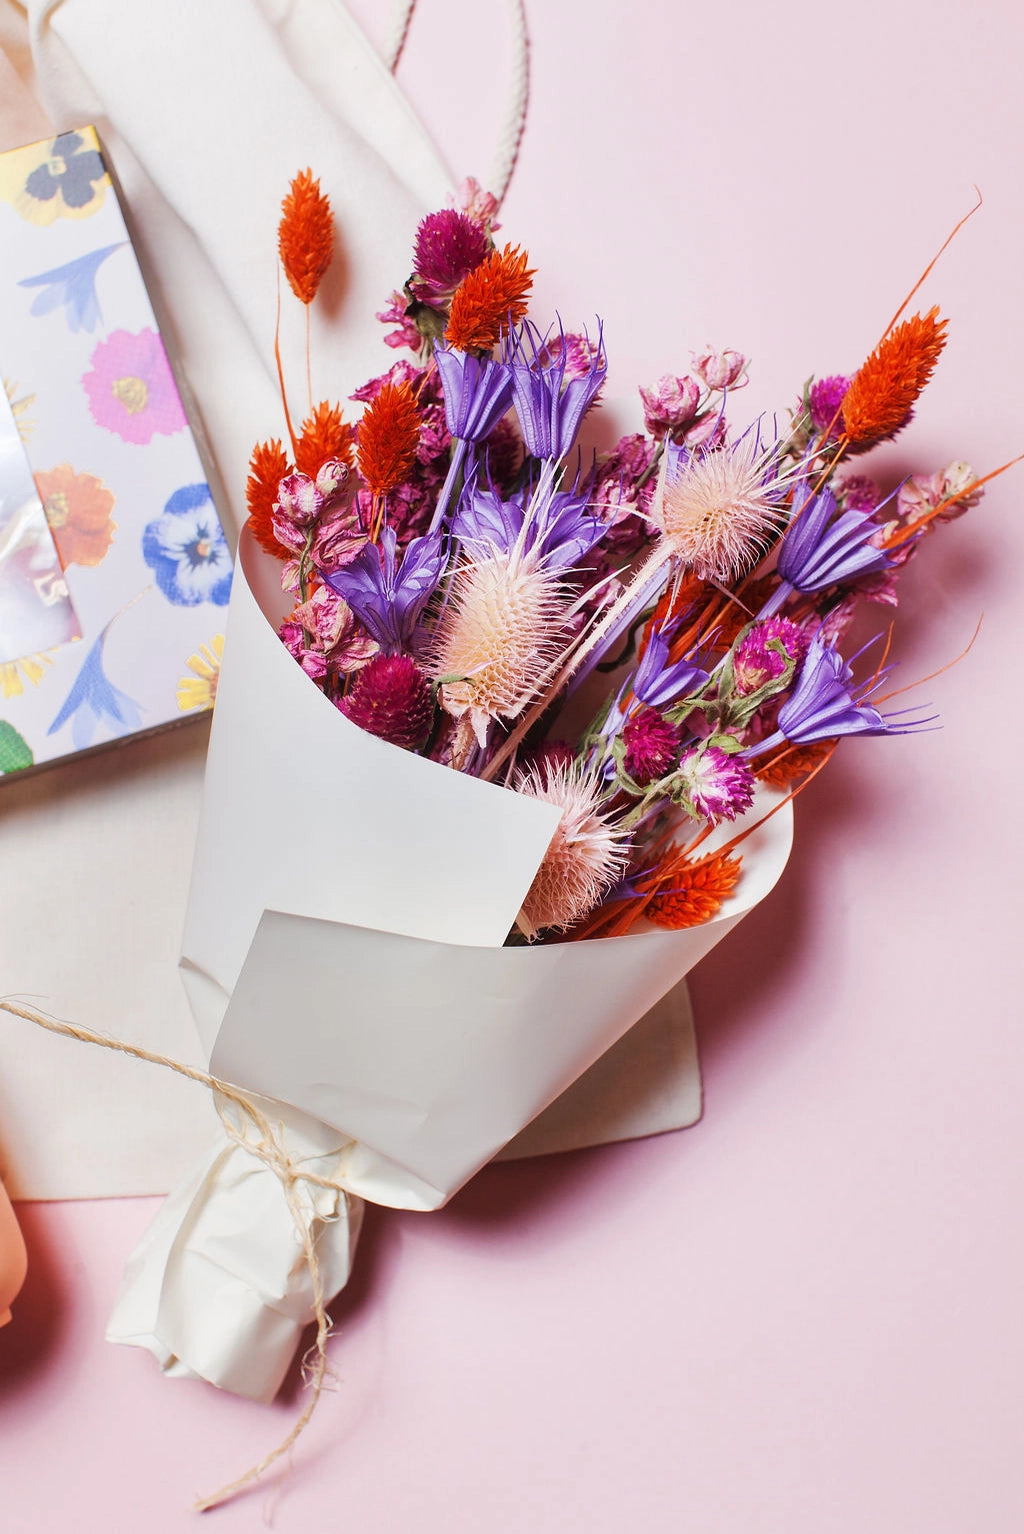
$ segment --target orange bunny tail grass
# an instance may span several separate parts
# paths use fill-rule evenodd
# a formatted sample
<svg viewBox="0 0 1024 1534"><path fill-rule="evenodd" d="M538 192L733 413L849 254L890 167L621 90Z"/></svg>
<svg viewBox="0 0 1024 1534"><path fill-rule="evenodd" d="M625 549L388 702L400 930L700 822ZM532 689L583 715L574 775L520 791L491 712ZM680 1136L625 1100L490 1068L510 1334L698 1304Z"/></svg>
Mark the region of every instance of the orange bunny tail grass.
<svg viewBox="0 0 1024 1534"><path fill-rule="evenodd" d="M408 382L382 385L378 395L368 405L359 423L356 454L359 471L374 498L388 492L404 480L412 467L419 441L421 422L412 390Z"/></svg>
<svg viewBox="0 0 1024 1534"><path fill-rule="evenodd" d="M273 530L273 507L278 497L279 482L290 472L291 466L280 441L275 440L256 445L251 456L246 491L246 499L249 514L247 524L256 540L265 551L282 560L291 559L292 553L278 541Z"/></svg>
<svg viewBox="0 0 1024 1534"><path fill-rule="evenodd" d="M296 467L314 479L320 467L329 460L337 460L347 465L351 463L353 447L353 428L343 420L340 407L322 401L303 423L300 436L296 445Z"/></svg>
<svg viewBox="0 0 1024 1534"><path fill-rule="evenodd" d="M718 912L724 900L732 893L740 876L741 857L715 853L696 862L671 860L646 881L652 890L642 914L654 924L672 930L679 930L704 923Z"/></svg>
<svg viewBox="0 0 1024 1534"><path fill-rule="evenodd" d="M528 253L507 244L503 251L492 251L482 263L463 280L453 296L445 338L449 345L463 351L491 350L506 333L510 324L517 324L525 315L534 272L527 267Z"/></svg>
<svg viewBox="0 0 1024 1534"><path fill-rule="evenodd" d="M311 304L331 261L334 250L334 224L329 200L320 190L319 182L308 168L293 179L289 192L283 200L278 245L281 264L293 293L305 306Z"/></svg>
<svg viewBox="0 0 1024 1534"><path fill-rule="evenodd" d="M805 746L788 747L783 751L769 758L756 770L755 775L758 781L770 787L784 789L823 766L831 756L838 742L834 739L828 739Z"/></svg>
<svg viewBox="0 0 1024 1534"><path fill-rule="evenodd" d="M893 436L906 424L910 411L929 380L946 341L947 321L939 319L936 305L925 315L914 315L887 334L855 375L843 400L842 411L845 438L850 446L860 450Z"/></svg>

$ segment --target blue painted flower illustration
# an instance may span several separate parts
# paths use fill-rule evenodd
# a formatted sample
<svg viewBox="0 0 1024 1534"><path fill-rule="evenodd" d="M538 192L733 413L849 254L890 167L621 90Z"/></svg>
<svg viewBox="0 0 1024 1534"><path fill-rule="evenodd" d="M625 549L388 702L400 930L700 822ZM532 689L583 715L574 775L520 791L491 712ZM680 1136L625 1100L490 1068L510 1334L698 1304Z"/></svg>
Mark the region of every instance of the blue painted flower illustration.
<svg viewBox="0 0 1024 1534"><path fill-rule="evenodd" d="M104 260L126 242L119 242L86 254L64 265L19 281L18 286L41 289L34 299L29 312L38 317L63 306L68 325L72 332L85 331L92 333L103 318L95 289L96 275Z"/></svg>
<svg viewBox="0 0 1024 1534"><path fill-rule="evenodd" d="M194 606L207 601L222 606L227 604L231 588L232 561L208 487L204 483L183 487L170 497L161 516L146 526L142 541L142 556L154 572L157 585L165 597L175 605Z"/></svg>
<svg viewBox="0 0 1024 1534"><path fill-rule="evenodd" d="M112 684L106 676L103 665L103 647L113 620L111 620L91 647L74 683L47 733L53 735L70 720L72 724L72 742L75 750L84 750L93 743L97 730L116 738L133 733L142 727L140 706L130 697Z"/></svg>

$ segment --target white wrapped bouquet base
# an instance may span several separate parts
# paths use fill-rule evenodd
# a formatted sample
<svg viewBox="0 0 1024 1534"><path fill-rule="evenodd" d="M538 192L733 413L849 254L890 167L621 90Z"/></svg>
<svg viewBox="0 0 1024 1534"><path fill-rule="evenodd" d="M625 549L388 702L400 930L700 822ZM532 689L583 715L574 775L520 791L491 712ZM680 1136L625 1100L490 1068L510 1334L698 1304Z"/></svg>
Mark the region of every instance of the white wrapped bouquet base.
<svg viewBox="0 0 1024 1534"><path fill-rule="evenodd" d="M773 887L788 857L793 821L787 805L746 839L741 883L713 920L693 929L531 947L502 948L557 823L558 809L399 750L356 729L304 675L276 637L269 587L269 621L256 598L264 573L257 550L242 542L211 744L182 961L183 977L214 1075L262 1098L267 1116L282 1123L289 1164L321 1167L335 1188L306 1188L303 1218L314 1237L326 1295L345 1282L358 1223L358 1198L407 1209L435 1210L628 1032ZM280 1175L239 1146L222 1147L167 1203L129 1263L108 1336L150 1347L166 1372L198 1374L225 1388L267 1400L280 1384L302 1325L311 1319L308 1268ZM748 819L756 822L777 801L762 793Z"/></svg>

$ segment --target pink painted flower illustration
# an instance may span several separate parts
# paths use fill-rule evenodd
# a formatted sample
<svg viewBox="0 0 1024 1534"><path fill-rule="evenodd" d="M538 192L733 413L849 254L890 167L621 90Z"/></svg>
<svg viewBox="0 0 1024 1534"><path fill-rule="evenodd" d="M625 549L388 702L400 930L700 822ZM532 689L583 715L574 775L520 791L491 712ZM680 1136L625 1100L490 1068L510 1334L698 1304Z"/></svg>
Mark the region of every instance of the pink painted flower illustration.
<svg viewBox="0 0 1024 1534"><path fill-rule="evenodd" d="M123 440L139 445L147 445L155 434L172 435L185 428L186 419L161 340L154 330L147 328L135 334L119 329L97 345L91 356L91 369L82 379L89 401L90 410L97 424L119 435Z"/></svg>

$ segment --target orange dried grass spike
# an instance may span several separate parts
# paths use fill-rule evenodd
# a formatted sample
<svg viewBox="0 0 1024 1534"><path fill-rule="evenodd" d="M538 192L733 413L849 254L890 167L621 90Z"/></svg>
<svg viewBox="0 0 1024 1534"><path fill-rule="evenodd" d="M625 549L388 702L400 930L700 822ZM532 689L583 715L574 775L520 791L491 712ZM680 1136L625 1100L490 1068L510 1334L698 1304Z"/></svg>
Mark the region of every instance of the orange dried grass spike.
<svg viewBox="0 0 1024 1534"><path fill-rule="evenodd" d="M334 248L334 224L329 200L320 190L319 182L308 168L297 174L291 183L289 192L283 200L278 245L281 263L293 293L305 306L311 304L332 259Z"/></svg>
<svg viewBox="0 0 1024 1534"><path fill-rule="evenodd" d="M770 758L756 770L755 775L758 781L768 786L783 789L824 765L836 747L838 741L830 739L812 743L806 746L788 748L778 755Z"/></svg>
<svg viewBox="0 0 1024 1534"><path fill-rule="evenodd" d="M406 479L414 461L419 440L421 420L410 384L404 381L396 384L384 384L376 398L370 402L359 423L356 454L359 471L374 498L386 493Z"/></svg>
<svg viewBox="0 0 1024 1534"><path fill-rule="evenodd" d="M534 270L527 267L528 253L507 244L503 251L493 250L476 269L467 275L453 296L445 338L449 345L464 351L488 350L497 344L511 325L517 323L525 316Z"/></svg>
<svg viewBox="0 0 1024 1534"><path fill-rule="evenodd" d="M296 465L299 470L313 478L324 463L331 459L351 464L353 447L353 428L343 420L340 406L332 405L325 401L318 404L303 423L300 436L296 445Z"/></svg>
<svg viewBox="0 0 1024 1534"><path fill-rule="evenodd" d="M904 425L909 412L929 380L946 341L947 321L939 319L938 306L933 306L926 315L917 314L897 326L884 337L853 378L842 404L845 437L851 446L861 447L889 438Z"/></svg>
<svg viewBox="0 0 1024 1534"><path fill-rule="evenodd" d="M273 530L272 516L280 482L290 471L291 466L280 441L276 440L256 445L251 456L246 491L246 498L249 515L247 524L256 540L265 551L282 560L292 558L291 552L278 542Z"/></svg>
<svg viewBox="0 0 1024 1534"><path fill-rule="evenodd" d="M679 930L704 923L716 914L724 901L732 892L740 876L741 856L716 853L697 862L672 862L667 873L658 872L655 877L658 881L643 913L652 923L672 930Z"/></svg>

